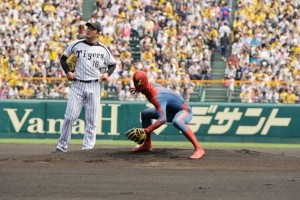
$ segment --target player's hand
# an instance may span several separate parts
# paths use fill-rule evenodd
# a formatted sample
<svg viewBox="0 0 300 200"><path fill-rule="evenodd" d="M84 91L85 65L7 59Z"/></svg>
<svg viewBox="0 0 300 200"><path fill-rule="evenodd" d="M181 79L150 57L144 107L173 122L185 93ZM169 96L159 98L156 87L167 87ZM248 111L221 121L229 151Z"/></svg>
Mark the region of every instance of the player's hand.
<svg viewBox="0 0 300 200"><path fill-rule="evenodd" d="M108 73L103 73L101 77L100 76L101 81L107 81L109 77Z"/></svg>
<svg viewBox="0 0 300 200"><path fill-rule="evenodd" d="M70 81L74 81L75 79L75 74L72 72L70 70L67 74L67 79Z"/></svg>
<svg viewBox="0 0 300 200"><path fill-rule="evenodd" d="M139 92L134 88L130 88L130 92L133 94L135 94Z"/></svg>

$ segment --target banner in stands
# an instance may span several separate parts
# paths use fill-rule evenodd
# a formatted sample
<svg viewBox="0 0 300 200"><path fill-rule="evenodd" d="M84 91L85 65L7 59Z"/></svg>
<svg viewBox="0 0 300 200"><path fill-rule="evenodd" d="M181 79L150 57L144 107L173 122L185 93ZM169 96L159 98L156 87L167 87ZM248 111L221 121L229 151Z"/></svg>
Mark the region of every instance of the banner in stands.
<svg viewBox="0 0 300 200"><path fill-rule="evenodd" d="M296 143L300 143L300 131L299 127L300 121L300 105L274 104L256 104L204 103L191 103L194 116L189 124L190 128L193 130L200 141L212 141L221 142L225 141L238 142L273 142ZM43 100L0 100L0 138L58 138L60 133L64 118L64 114L66 107L66 101L62 100L53 101ZM142 102L103 101L98 111L99 119L97 125L97 139L107 139L126 140L124 133L129 129L133 127L141 127L140 112L144 109L153 105ZM186 138L175 128L170 124L166 124L153 132L153 140L179 141L178 140L186 141ZM72 132L72 138L82 138L85 130L84 111L84 107L78 119L74 124Z"/></svg>

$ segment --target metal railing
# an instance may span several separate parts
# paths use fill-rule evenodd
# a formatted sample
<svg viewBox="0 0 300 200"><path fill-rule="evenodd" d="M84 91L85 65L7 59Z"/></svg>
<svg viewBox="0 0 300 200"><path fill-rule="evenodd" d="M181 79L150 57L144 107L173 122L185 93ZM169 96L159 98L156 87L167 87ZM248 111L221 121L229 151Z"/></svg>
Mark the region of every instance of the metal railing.
<svg viewBox="0 0 300 200"><path fill-rule="evenodd" d="M155 82L160 84L164 86L173 85L180 86L183 84L191 84L194 88L194 92L197 92L198 98L194 101L201 102L205 102L206 95L207 91L215 84L217 84L216 88L223 89L227 90L226 98L228 99L228 102L233 102L231 101L237 102L239 96L238 92L240 91L239 87L243 84L254 84L261 83L264 81L235 81L234 84L235 90L230 99L229 94L229 87L225 84L227 80L192 80L188 81L182 80L155 80ZM41 77L18 77L17 81L24 83L31 83L37 85L43 83L47 88L52 87L53 83L64 82L68 84L72 83L66 79L68 78L59 78L53 77L49 78L49 77L45 78ZM277 85L286 86L291 85L295 86L300 84L300 81L293 81L295 82L287 81L270 81L266 82L263 82L267 85L274 85L279 86ZM117 83L122 84L122 87L127 86L132 86L130 77L125 79L117 79ZM107 87L107 82L102 82L102 87L105 91ZM118 95L116 91L110 93L111 97ZM9 82L10 80L2 78L2 82ZM29 98L37 98L35 95ZM58 99L62 99L65 97L60 97ZM103 96L104 100L106 96ZM15 86L10 86L13 87Z"/></svg>

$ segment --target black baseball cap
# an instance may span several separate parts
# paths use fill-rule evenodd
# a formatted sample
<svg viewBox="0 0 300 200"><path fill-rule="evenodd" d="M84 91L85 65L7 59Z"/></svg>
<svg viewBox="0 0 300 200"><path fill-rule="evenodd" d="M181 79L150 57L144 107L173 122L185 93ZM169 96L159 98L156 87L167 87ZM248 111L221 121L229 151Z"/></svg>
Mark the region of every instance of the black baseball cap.
<svg viewBox="0 0 300 200"><path fill-rule="evenodd" d="M94 19L91 19L84 25L89 26L90 26L94 28L99 31L102 31L102 27L99 21L98 21Z"/></svg>

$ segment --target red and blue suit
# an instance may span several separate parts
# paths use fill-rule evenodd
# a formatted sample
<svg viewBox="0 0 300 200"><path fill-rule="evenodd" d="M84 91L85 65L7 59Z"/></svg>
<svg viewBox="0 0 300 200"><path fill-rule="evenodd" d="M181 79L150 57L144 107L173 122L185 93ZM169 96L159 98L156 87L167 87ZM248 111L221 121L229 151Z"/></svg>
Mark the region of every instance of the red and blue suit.
<svg viewBox="0 0 300 200"><path fill-rule="evenodd" d="M149 102L153 104L154 107L143 110L141 114L142 122L142 126L144 129L147 136L145 143L141 146L137 148L133 149L133 151L152 151L151 140L151 132L167 122L171 123L184 134L184 135L193 145L195 149L194 154L189 158L195 159L199 159L204 155L204 151L198 142L192 130L188 126L188 124L193 117L192 110L189 104L179 95L173 91L158 84L148 82L148 79L146 73L142 71L139 71L134 74L133 79L136 92L140 92L145 95ZM156 119L155 123L152 124L152 119Z"/></svg>

